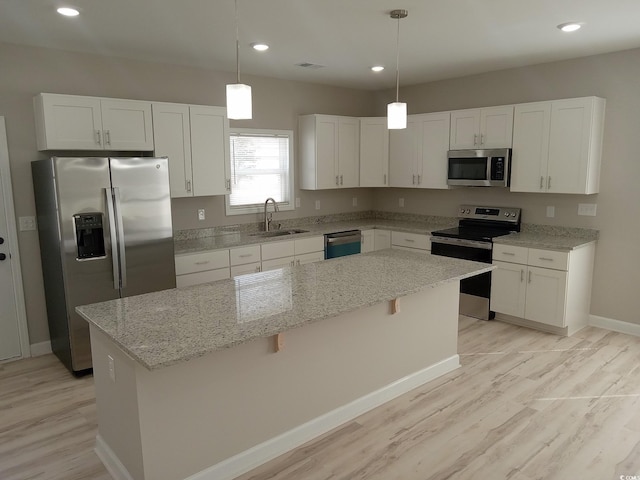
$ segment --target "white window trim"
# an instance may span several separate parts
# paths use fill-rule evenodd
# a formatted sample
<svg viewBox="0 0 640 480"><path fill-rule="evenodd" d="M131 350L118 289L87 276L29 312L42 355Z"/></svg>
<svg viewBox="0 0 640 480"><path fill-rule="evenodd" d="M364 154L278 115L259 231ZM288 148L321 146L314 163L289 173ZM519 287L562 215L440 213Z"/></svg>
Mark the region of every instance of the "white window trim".
<svg viewBox="0 0 640 480"><path fill-rule="evenodd" d="M295 164L294 153L294 145L293 130L250 129L244 128L234 128L229 130L229 136L236 134L240 135L244 134L257 136L262 135L269 136L273 135L288 136L289 140L289 203L278 203L278 207L279 211L288 211L295 210L295 190L294 181L295 177L294 168ZM260 213L264 212L264 203L258 204L254 204L241 207L231 207L229 200L230 196L225 194L225 211L227 216ZM229 161L233 161L230 154ZM230 167L232 171L232 165Z"/></svg>

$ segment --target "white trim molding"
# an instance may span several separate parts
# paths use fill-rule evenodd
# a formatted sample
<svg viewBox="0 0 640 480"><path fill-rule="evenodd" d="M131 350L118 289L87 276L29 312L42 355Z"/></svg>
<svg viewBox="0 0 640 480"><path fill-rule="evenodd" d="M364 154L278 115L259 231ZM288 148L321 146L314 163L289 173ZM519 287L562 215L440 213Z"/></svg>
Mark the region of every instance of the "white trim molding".
<svg viewBox="0 0 640 480"><path fill-rule="evenodd" d="M111 476L116 480L134 480L127 470L112 450L98 433L96 437L95 453L100 459Z"/></svg>
<svg viewBox="0 0 640 480"><path fill-rule="evenodd" d="M636 336L640 336L640 324L636 324L594 315L589 315L589 326L592 326L617 332Z"/></svg>
<svg viewBox="0 0 640 480"><path fill-rule="evenodd" d="M431 366L400 379L378 390L357 399L351 402L236 455L191 476L184 480L231 480L347 422L393 399L454 370L460 366L458 354L456 354ZM113 477L117 480L126 480L126 477Z"/></svg>
<svg viewBox="0 0 640 480"><path fill-rule="evenodd" d="M32 357L40 356L52 353L51 341L46 341L30 345L31 355Z"/></svg>

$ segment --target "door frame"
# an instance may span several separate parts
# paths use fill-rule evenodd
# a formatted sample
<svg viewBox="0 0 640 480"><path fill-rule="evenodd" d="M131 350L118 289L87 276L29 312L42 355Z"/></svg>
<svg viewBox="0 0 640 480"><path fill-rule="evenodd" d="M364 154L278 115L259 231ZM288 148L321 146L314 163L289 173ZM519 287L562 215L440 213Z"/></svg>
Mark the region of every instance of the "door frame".
<svg viewBox="0 0 640 480"><path fill-rule="evenodd" d="M23 283L22 281L21 264L19 251L16 221L10 170L10 165L7 140L5 118L0 115L0 179L2 182L2 189L4 193L4 202L8 226L10 262L11 261L14 289L14 297L16 304L16 308L18 319L19 338L21 350L21 358L26 358L31 356L31 352L29 340Z"/></svg>

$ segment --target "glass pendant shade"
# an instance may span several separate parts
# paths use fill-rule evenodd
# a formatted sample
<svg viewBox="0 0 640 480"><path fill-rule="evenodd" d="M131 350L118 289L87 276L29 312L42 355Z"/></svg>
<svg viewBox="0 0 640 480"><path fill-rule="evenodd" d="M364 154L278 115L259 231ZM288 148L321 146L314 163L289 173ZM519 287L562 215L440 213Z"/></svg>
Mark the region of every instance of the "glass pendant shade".
<svg viewBox="0 0 640 480"><path fill-rule="evenodd" d="M388 129L405 129L407 126L407 104L402 102L394 102L387 105L387 111Z"/></svg>
<svg viewBox="0 0 640 480"><path fill-rule="evenodd" d="M236 84L230 84L226 85L227 115L229 119L252 119L252 104L251 87L248 85L238 83Z"/></svg>

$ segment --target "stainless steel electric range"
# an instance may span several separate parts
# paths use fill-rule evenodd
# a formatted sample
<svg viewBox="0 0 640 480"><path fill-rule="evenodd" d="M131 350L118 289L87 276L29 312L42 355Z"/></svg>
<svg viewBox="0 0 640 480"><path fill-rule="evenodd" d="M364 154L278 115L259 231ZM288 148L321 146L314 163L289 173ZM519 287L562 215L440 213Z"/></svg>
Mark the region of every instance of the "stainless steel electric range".
<svg viewBox="0 0 640 480"><path fill-rule="evenodd" d="M493 238L520 231L521 221L521 209L509 207L492 207L469 205L461 205L458 215L459 220L458 227L431 232L431 254L464 259L486 263L492 263ZM486 273L460 281L460 314L486 320L494 318L495 314L490 309L491 273Z"/></svg>

